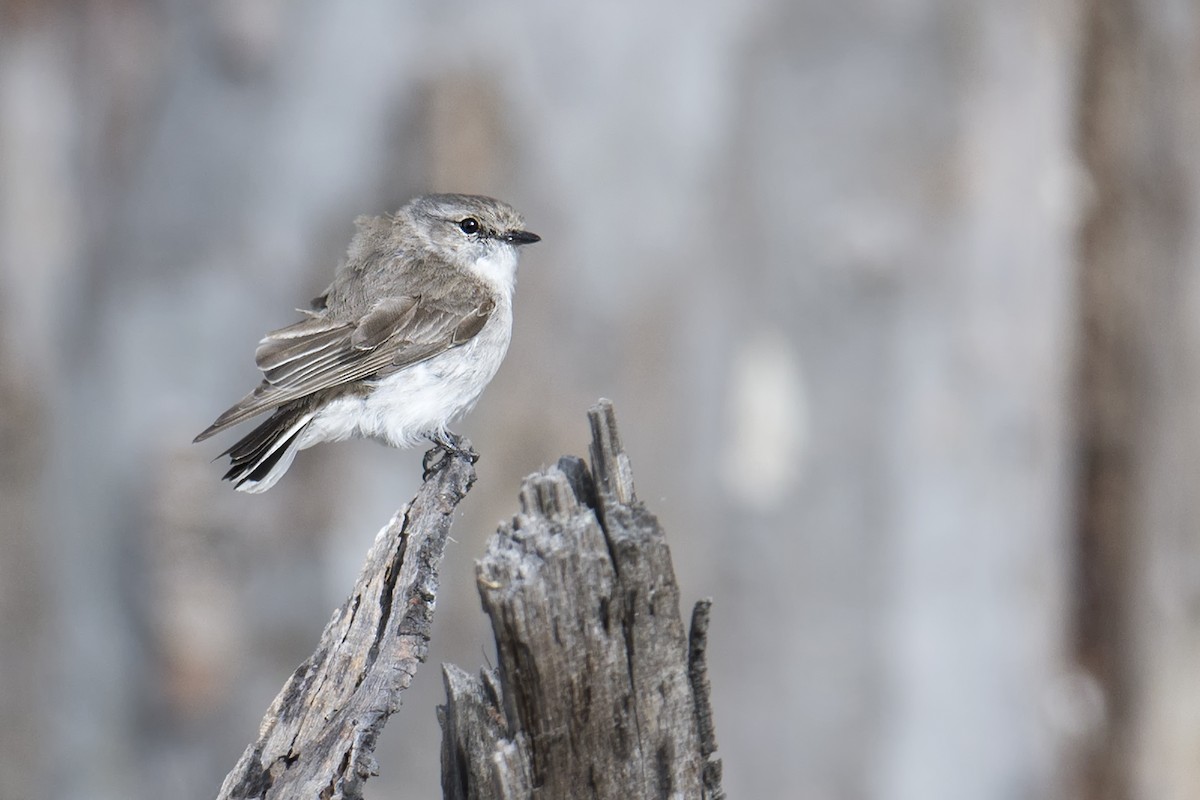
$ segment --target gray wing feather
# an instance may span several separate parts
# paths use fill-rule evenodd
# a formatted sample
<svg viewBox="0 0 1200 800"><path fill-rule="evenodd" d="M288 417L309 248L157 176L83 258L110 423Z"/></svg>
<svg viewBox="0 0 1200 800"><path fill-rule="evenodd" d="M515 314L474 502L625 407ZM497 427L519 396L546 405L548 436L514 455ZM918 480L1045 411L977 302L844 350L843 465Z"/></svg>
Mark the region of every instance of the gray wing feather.
<svg viewBox="0 0 1200 800"><path fill-rule="evenodd" d="M197 437L197 442L251 417L297 399L363 379L388 374L462 344L478 334L494 309L495 303L482 292L464 303L409 295L381 300L366 314L352 323L314 316L266 335L256 351L256 362L266 380Z"/></svg>

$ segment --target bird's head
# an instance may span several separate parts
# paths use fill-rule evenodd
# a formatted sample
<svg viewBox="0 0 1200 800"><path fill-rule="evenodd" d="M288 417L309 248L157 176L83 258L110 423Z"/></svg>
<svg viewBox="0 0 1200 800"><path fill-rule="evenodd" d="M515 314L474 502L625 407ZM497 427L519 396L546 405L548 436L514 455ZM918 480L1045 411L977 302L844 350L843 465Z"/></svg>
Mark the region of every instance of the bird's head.
<svg viewBox="0 0 1200 800"><path fill-rule="evenodd" d="M539 236L526 230L521 215L509 205L489 197L458 194L432 194L416 198L401 209L397 218L409 223L426 248L436 256L467 269L490 281L511 286L514 279L518 246L539 241Z"/></svg>

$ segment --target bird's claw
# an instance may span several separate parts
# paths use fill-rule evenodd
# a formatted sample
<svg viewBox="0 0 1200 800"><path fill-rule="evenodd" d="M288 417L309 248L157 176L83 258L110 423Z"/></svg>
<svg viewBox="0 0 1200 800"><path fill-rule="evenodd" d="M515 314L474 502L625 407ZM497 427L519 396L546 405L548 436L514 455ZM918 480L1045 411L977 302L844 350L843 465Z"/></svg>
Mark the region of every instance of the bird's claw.
<svg viewBox="0 0 1200 800"><path fill-rule="evenodd" d="M427 480L447 465L449 457L459 457L466 458L472 465L478 461L479 455L472 447L469 441L458 435L448 431L440 431L426 436L435 445L423 455L423 480Z"/></svg>

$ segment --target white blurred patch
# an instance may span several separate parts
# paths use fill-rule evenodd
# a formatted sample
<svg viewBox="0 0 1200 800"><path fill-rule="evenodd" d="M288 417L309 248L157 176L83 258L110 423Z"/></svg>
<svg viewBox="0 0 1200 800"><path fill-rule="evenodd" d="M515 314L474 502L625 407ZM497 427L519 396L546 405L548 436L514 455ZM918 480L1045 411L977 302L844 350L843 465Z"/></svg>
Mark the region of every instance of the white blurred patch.
<svg viewBox="0 0 1200 800"><path fill-rule="evenodd" d="M808 411L798 358L786 340L777 333L762 333L746 341L735 355L731 367L727 408L729 412L728 437L723 448L722 477L725 488L737 501L757 510L768 511L779 505L799 478L801 463L808 440Z"/></svg>

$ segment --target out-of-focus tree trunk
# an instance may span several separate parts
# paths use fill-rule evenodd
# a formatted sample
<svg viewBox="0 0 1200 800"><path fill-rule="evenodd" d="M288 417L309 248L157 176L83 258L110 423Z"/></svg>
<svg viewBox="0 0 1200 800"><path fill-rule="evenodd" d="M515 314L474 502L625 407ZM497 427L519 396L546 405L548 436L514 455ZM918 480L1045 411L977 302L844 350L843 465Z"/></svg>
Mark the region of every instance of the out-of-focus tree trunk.
<svg viewBox="0 0 1200 800"><path fill-rule="evenodd" d="M1073 372L1075 244L1081 196L1073 151L1076 4L1058 0L1026 3L954 2L872 6L796 3L773 6L739 70L748 87L736 106L730 196L713 228L725 262L724 287L696 310L725 334L707 339L731 364L712 393L725 398L728 443L692 461L698 471L717 458L728 533L719 543L730 602L714 609L716 629L731 615L730 644L713 650L714 673L740 676L716 695L716 709L774 707L777 687L788 684L793 713L765 715L758 747L725 758L727 782L764 797L774 789L759 778L785 762L795 767L797 796L864 796L904 800L1061 798L1072 723L1057 708L1071 705L1068 601L1071 445L1068 399ZM787 437L760 435L787 420Z"/></svg>
<svg viewBox="0 0 1200 800"><path fill-rule="evenodd" d="M1103 720L1084 755L1080 796L1086 800L1181 799L1200 797L1200 509L1200 183L1200 90L1197 48L1200 12L1194 3L1089 0L1086 17L1080 110L1080 147L1093 181L1091 207L1082 233L1080 282L1083 330L1081 362L1076 645L1081 662L1101 687Z"/></svg>
<svg viewBox="0 0 1200 800"><path fill-rule="evenodd" d="M0 775L0 798L36 797L39 793L47 746L44 702L50 693L44 680L45 628L52 596L46 583L39 531L38 486L44 464L45 417L38 407L37 393L10 368L13 360L0 343L0 554L0 674L3 678L0 693Z"/></svg>
<svg viewBox="0 0 1200 800"><path fill-rule="evenodd" d="M46 500L63 498L52 482L49 462L60 441L54 419L59 396L62 299L79 253L80 238L72 229L78 222L78 179L73 162L79 118L72 105L73 91L69 56L76 29L60 23L58 3L0 2L0 721L0 798L47 796L46 771L54 760L55 706L61 674L52 664L58 650L51 634L55 620L67 612L73 552L60 561Z"/></svg>

